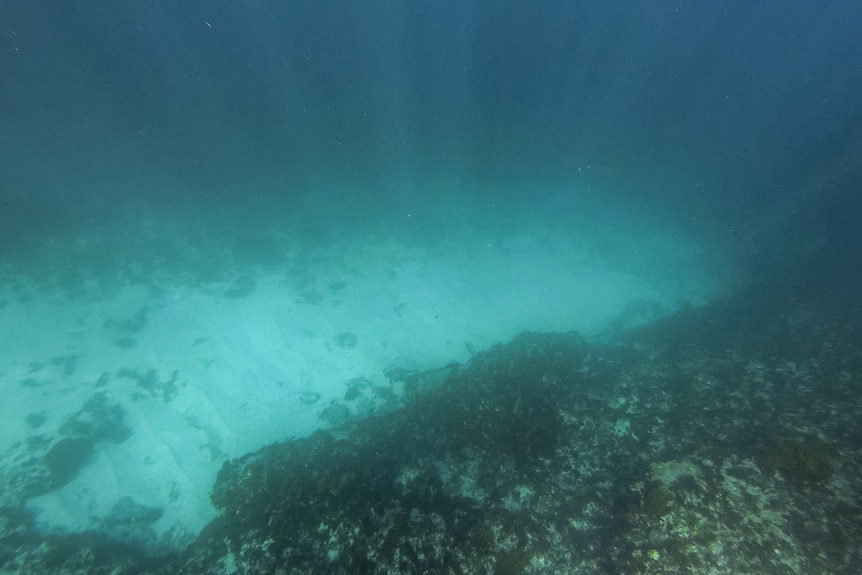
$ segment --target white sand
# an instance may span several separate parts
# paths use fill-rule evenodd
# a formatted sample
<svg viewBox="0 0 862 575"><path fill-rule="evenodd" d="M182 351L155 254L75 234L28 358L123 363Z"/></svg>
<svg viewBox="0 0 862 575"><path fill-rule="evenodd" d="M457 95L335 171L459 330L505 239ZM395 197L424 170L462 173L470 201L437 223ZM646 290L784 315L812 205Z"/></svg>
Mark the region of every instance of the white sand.
<svg viewBox="0 0 862 575"><path fill-rule="evenodd" d="M225 458L234 458L272 442L307 434L324 425L318 415L325 406L344 395L345 382L360 376L387 385L383 370L390 365L420 370L469 359L469 347L480 351L526 330L577 330L593 336L602 334L630 301L642 299L661 305L669 313L683 304L699 305L727 289L727 266L715 251L646 216L619 214L619 206L592 205L571 227L521 221L519 226L480 227L431 246L399 241L398 236L350 237L321 246L296 248L306 279L294 277L296 270L248 269L257 284L248 296L232 299L223 296L228 284L185 285L165 283L158 295L142 286L128 286L104 296L70 301L57 297L21 302L8 295L0 316L0 378L6 397L0 407L0 443L3 473L14 474L27 450L20 444L29 436L61 437L60 425L96 393L104 392L109 403L122 406L132 437L123 443L98 442L95 459L63 488L27 501L46 528L95 529L117 501L125 495L144 505L163 508L164 516L152 526L161 534L172 528L196 534L215 514L208 493ZM169 381L175 372L176 395L169 402L161 397L132 398L143 391L133 378L116 375L123 368L142 374L155 369L158 382ZM132 348L117 347L118 325L146 306L145 320ZM79 355L71 376L50 361L51 357ZM44 413L46 422L35 430L24 422L28 413ZM356 347L339 347L336 337L345 331L355 335ZM318 303L308 300L309 289L323 297ZM111 374L105 386L95 386L102 374ZM308 405L309 394L320 394L320 399ZM46 364L34 372L30 362ZM39 386L21 385L29 378Z"/></svg>

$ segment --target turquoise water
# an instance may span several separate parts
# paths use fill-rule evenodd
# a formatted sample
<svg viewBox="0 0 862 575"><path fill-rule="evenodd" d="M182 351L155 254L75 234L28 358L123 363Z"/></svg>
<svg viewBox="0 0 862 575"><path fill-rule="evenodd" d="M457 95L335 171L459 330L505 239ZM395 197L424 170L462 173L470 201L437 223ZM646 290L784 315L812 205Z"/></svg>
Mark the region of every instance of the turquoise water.
<svg viewBox="0 0 862 575"><path fill-rule="evenodd" d="M316 573L850 573L858 558L859 344L859 219L862 209L861 10L851 2L692 6L678 3L374 2L184 2L180 5L5 2L0 9L0 387L0 565L5 572Z"/></svg>

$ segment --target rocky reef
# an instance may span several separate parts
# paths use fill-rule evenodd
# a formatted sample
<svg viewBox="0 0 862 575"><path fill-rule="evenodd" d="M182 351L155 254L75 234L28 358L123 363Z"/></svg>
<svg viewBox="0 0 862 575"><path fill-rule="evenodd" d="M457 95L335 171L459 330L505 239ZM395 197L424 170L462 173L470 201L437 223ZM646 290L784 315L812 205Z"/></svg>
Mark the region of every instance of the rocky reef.
<svg viewBox="0 0 862 575"><path fill-rule="evenodd" d="M859 522L862 485L862 346L856 324L847 318L860 310L811 300L778 313L773 309L729 308L728 302L679 314L625 333L610 343L587 342L576 333L526 333L460 363L431 371L398 373L405 392L397 405L301 438L271 445L223 465L211 495L221 514L188 547L169 556L153 557L95 534L47 538L36 535L29 518L18 509L1 510L0 564L7 570L52 573L398 574L665 573L850 574L862 559L862 526ZM348 400L373 396L373 388L357 381L345 392Z"/></svg>

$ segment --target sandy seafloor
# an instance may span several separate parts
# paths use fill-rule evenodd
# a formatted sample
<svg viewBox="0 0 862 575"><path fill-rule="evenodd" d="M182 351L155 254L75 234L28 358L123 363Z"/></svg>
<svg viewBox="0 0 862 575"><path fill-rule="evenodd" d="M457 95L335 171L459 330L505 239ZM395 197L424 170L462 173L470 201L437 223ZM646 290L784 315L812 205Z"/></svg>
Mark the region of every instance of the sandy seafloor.
<svg viewBox="0 0 862 575"><path fill-rule="evenodd" d="M354 193L316 189L290 202L252 194L248 204L142 204L110 217L100 212L42 234L24 231L4 253L1 310L0 572L22 574L483 573L807 575L855 573L860 560L862 471L859 385L862 378L858 276L826 241L787 246L787 265L752 281L739 270L756 268L727 236L593 190L561 190L536 202L527 194L429 194L375 202Z"/></svg>
<svg viewBox="0 0 862 575"><path fill-rule="evenodd" d="M167 543L186 541L216 515L208 494L222 463L268 444L362 415L325 412L355 378L385 384L387 367L420 371L463 360L524 330L577 330L594 337L710 300L732 286L731 260L714 247L632 206L586 199L567 202L565 216L546 220L530 211L488 202L447 213L411 213L410 204L374 214L345 212L328 218L325 209L296 206L262 219L228 209L215 216L165 215L144 209L127 217L103 219L50 239L28 238L28 252L4 265L0 299L0 377L6 398L0 405L3 505L26 504L46 531L112 529L117 502L159 510L143 537L156 537ZM70 462L56 454L71 447ZM66 443L48 455L61 439L80 440Z"/></svg>

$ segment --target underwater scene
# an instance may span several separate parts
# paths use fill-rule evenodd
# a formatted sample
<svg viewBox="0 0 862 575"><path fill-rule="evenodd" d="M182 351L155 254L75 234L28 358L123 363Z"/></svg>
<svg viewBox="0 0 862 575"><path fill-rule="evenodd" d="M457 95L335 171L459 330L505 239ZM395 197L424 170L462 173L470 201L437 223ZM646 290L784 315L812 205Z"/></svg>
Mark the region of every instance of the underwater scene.
<svg viewBox="0 0 862 575"><path fill-rule="evenodd" d="M0 11L0 575L289 575L293 574L456 575L856 575L862 563L862 31L862 6L855 1L658 2L291 1L78 2L6 0Z"/></svg>

